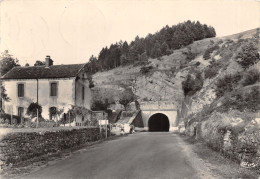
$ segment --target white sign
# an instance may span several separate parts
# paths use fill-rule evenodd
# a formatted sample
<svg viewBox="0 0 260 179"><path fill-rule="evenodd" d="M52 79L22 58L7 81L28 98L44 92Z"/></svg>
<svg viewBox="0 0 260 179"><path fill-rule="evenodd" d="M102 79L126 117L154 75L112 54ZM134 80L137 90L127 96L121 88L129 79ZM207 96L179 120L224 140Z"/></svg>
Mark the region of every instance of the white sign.
<svg viewBox="0 0 260 179"><path fill-rule="evenodd" d="M108 120L99 120L99 125L107 125L108 124Z"/></svg>

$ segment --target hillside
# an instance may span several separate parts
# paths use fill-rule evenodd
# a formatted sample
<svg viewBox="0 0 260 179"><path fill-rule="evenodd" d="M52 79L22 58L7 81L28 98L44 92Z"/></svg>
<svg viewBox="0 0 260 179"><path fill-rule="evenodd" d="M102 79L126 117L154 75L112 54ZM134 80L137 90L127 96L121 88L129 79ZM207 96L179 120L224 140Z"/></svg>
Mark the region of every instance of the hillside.
<svg viewBox="0 0 260 179"><path fill-rule="evenodd" d="M244 32L219 38L209 38L202 40L196 41L186 47L174 50L172 54L153 59L149 59L147 64L138 66L130 65L96 73L93 77L94 85L95 100L106 100L110 103L119 100L120 96L119 94L126 89L132 89L133 93L138 96L138 102L149 101L166 101L173 102L177 107L179 112L178 119L181 125L185 126L185 134L196 139L204 141L206 145L239 162L241 166L248 168L255 168L260 174L260 82L259 37L259 29L254 29Z"/></svg>
<svg viewBox="0 0 260 179"><path fill-rule="evenodd" d="M233 45L236 51L240 47L242 43L234 45L235 43L253 38L257 31L257 29L252 30L229 36L218 38L210 38L197 41L185 47L174 51L172 54L153 59L150 58L148 64L141 66L128 65L123 67L121 66L108 71L98 72L93 75L93 79L95 87L93 91L101 90L105 97L111 96L112 98L118 98L112 96L116 96L117 90L123 90L128 87L131 87L133 91L138 97L139 101L156 101L161 100L174 102L179 107L181 107L184 96L182 88L182 81L186 79L187 74L195 71L204 72L210 64L213 58L220 63L219 71L221 71L217 78L209 79L204 79L204 85L199 95L194 95L195 98L200 96L200 101L205 95L214 96L208 88L214 88L213 82L224 74L242 70L242 69L233 59L233 49L227 51L228 47ZM218 44L219 49L214 51L211 55L211 59L205 60L203 58L204 52L211 46ZM201 105L192 105L192 111L196 111L197 108ZM206 97L206 103L212 102ZM111 92L116 94L110 96ZM142 69L147 68L142 73Z"/></svg>

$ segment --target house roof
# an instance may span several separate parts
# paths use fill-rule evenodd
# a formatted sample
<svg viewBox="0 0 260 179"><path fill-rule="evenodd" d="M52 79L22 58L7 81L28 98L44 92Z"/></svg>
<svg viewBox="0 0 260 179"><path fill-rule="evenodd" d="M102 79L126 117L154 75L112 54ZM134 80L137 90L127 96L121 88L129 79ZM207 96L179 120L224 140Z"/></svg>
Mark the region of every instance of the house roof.
<svg viewBox="0 0 260 179"><path fill-rule="evenodd" d="M79 71L83 68L85 64L73 64L69 65L55 65L47 67L46 66L42 66L22 67L15 67L13 68L3 76L2 77L1 79L37 79L56 78L61 78L76 77Z"/></svg>

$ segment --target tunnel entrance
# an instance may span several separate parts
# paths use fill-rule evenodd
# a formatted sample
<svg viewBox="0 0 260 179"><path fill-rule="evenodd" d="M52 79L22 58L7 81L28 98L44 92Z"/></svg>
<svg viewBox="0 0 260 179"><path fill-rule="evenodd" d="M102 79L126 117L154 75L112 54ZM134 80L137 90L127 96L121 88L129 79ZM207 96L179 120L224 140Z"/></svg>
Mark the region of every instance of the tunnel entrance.
<svg viewBox="0 0 260 179"><path fill-rule="evenodd" d="M156 132L163 131L168 132L170 126L168 117L166 115L159 113L152 115L149 119L148 123L148 127L150 132Z"/></svg>

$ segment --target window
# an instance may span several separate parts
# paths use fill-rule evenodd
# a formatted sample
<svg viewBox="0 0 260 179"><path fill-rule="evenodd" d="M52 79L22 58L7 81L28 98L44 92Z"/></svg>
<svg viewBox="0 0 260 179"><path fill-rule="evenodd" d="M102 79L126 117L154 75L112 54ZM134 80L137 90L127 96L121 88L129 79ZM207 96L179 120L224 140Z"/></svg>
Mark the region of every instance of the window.
<svg viewBox="0 0 260 179"><path fill-rule="evenodd" d="M24 84L18 84L18 97L24 97Z"/></svg>
<svg viewBox="0 0 260 179"><path fill-rule="evenodd" d="M57 83L51 83L50 85L51 87L50 92L50 96L57 96Z"/></svg>
<svg viewBox="0 0 260 179"><path fill-rule="evenodd" d="M85 94L85 90L83 85L82 90L82 99L84 102Z"/></svg>
<svg viewBox="0 0 260 179"><path fill-rule="evenodd" d="M18 107L18 115L19 117L23 117L24 115L24 108L22 107Z"/></svg>

